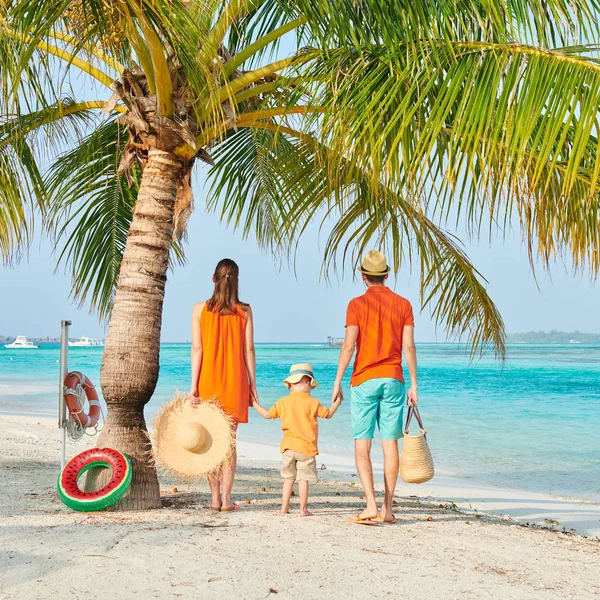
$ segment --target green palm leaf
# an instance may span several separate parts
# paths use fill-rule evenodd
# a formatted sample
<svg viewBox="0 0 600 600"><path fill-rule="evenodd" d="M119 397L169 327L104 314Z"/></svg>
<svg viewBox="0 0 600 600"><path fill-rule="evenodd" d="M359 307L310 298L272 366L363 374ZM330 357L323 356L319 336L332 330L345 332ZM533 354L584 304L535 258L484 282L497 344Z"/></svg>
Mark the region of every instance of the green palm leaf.
<svg viewBox="0 0 600 600"><path fill-rule="evenodd" d="M83 305L86 301L102 320L109 318L113 302L126 240L139 187L141 172L138 166L129 171L129 183L126 176L117 171L127 136L126 130L113 119L102 124L91 134L81 141L77 147L61 156L51 167L46 177L45 184L50 198L49 215L49 228L57 232L58 262L68 266L73 283L72 295ZM173 244L174 251L171 265L184 262L184 255L180 244Z"/></svg>
<svg viewBox="0 0 600 600"><path fill-rule="evenodd" d="M19 258L20 252L26 248L30 240L33 229L32 217L38 209L43 215L47 207L47 194L38 165L39 159L33 149L41 146L45 149L72 140L89 123L90 111L82 110L72 111L81 108L68 97L53 105L17 118L5 118L0 121L0 208L0 253L6 263ZM42 146L40 139L45 140Z"/></svg>
<svg viewBox="0 0 600 600"><path fill-rule="evenodd" d="M88 299L91 307L104 319L110 313L129 226L139 184L139 173L135 170L132 175L132 185L128 186L124 175L117 174L120 157L127 138L123 128L112 120L101 125L75 148L64 154L52 165L46 180L51 199L51 226L57 229L57 239L62 248L59 253L59 262L69 266L73 283L73 295L81 304Z"/></svg>
<svg viewBox="0 0 600 600"><path fill-rule="evenodd" d="M291 137L283 133L264 129L241 130L222 142L214 154L216 163L209 175L212 179L209 209L217 211L224 221L242 230L245 236L254 233L261 244L289 256L308 224L321 216L323 230L329 230L324 259L325 275L336 270L338 259L343 263L348 259L353 269L370 244L388 248L393 256L394 269L409 268L418 260L421 277L421 308L430 308L436 324L444 327L450 336L466 332L474 353L490 344L503 356L505 339L504 325L497 308L487 293L484 280L454 238L444 232L422 213L393 190L382 188L374 195L368 176L354 170L351 164L340 159L311 136Z"/></svg>
<svg viewBox="0 0 600 600"><path fill-rule="evenodd" d="M598 113L600 102L594 90L600 89L600 68L589 58L517 45L455 44L451 52L439 47L433 60L427 44L421 46L416 56L407 51L389 52L381 48L359 51L344 50L318 59L307 69L323 83L319 94L324 111L312 119L329 146L357 168L382 175L371 180L372 185L390 185L417 206L430 197L423 207L445 219L464 218L468 227L478 232L485 221L492 226L510 222L513 217L526 214L524 232L541 257L570 255L576 265L588 264L593 274L598 272L597 253L598 219L579 220L578 228L563 218L537 225L536 218L557 213L552 207L561 206L574 216L585 211L598 216ZM443 72L439 71L441 56L446 58Z"/></svg>

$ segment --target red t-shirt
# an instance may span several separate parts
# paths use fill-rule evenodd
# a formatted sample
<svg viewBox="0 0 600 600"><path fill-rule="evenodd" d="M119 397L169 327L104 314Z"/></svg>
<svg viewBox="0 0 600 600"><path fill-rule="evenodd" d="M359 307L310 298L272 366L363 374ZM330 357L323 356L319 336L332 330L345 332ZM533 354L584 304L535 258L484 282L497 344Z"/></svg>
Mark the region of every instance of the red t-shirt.
<svg viewBox="0 0 600 600"><path fill-rule="evenodd" d="M368 380L376 378L392 378L403 382L402 361L402 350L403 330L404 326L415 326L412 306L408 300L391 291L387 286L377 285L368 288L365 294L352 300L348 305L346 321L346 326L358 326L359 330L354 368L351 380L351 386L357 386Z"/></svg>

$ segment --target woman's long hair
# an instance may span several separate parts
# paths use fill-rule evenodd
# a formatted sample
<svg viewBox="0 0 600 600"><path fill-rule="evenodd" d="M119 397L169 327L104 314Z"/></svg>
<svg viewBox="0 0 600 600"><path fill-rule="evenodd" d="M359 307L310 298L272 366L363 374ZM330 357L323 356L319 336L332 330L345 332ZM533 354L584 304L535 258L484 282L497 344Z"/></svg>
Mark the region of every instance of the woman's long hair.
<svg viewBox="0 0 600 600"><path fill-rule="evenodd" d="M215 269L214 276L214 291L212 296L207 302L207 309L211 312L221 315L234 314L237 312L237 306L239 306L244 310L248 310L249 305L240 301L238 296L239 288L239 268L235 261L226 258L219 261Z"/></svg>

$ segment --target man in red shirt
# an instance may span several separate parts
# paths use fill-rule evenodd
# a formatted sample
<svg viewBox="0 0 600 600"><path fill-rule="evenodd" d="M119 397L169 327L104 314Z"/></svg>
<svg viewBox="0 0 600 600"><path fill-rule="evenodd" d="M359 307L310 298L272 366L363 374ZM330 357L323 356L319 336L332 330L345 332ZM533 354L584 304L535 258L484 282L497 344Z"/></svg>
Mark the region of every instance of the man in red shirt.
<svg viewBox="0 0 600 600"><path fill-rule="evenodd" d="M392 500L397 481L399 464L398 439L402 437L403 421L403 407L407 396L407 405L416 406L418 401L416 348L414 342L414 320L412 307L409 301L391 291L385 284L390 270L383 253L371 249L366 255L360 268L367 290L365 294L353 299L348 306L346 321L346 334L340 353L337 373L332 396L333 401L343 395L341 383L356 346L356 356L351 381L351 408L352 434L355 441L355 461L367 503L365 510L350 520L362 524L372 524L377 521L396 522L392 510ZM376 424L380 432L384 457L385 496L381 511L377 510L370 453ZM406 396L402 367L402 353L403 349L410 376L411 386Z"/></svg>

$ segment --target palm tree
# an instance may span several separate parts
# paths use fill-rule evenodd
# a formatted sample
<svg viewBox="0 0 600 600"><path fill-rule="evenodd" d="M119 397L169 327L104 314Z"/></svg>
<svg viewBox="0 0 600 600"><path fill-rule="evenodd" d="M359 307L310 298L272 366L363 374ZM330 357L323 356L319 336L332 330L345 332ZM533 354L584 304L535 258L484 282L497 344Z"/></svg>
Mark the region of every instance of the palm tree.
<svg viewBox="0 0 600 600"><path fill-rule="evenodd" d="M504 326L482 278L446 227L461 220L475 236L519 222L531 256L547 263L564 256L598 274L598 109L600 102L600 65L584 42L597 34L595 0L479 0L468 3L457 0L186 0L6 0L0 9L0 175L0 247L5 261L14 260L28 245L37 215L63 246L59 257L72 268L74 296L110 320L100 379L109 414L99 444L126 451L134 463L134 486L120 508L147 508L160 506L158 481L150 459L143 410L157 383L162 305L169 264L183 258L181 240L192 205L191 177L195 164L210 164L206 206L271 250L290 257L307 224L319 219L329 232L323 261L327 273L346 260L354 262L370 242L388 246L395 268L414 264L421 272L421 304L449 334L464 334L475 350L491 345L504 354ZM295 50L282 58L276 52L283 39Z"/></svg>

